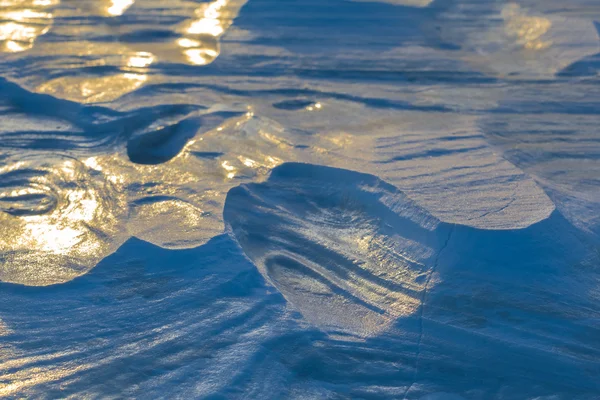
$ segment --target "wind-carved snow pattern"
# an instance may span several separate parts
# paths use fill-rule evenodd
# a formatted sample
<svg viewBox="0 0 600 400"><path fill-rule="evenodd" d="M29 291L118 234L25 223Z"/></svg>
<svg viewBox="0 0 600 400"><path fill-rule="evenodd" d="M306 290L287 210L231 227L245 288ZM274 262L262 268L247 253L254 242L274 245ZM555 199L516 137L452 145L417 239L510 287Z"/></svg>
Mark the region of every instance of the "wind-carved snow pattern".
<svg viewBox="0 0 600 400"><path fill-rule="evenodd" d="M562 15L555 10L546 13L537 10L546 8L543 1L531 8L522 6L517 2L509 2L500 6L493 3L479 2L469 5L467 1L464 7L453 9L442 18L441 29L443 36L462 48L464 59L482 71L505 78L520 77L550 78L567 66L585 57L600 52L600 41L593 21L588 16L568 14ZM466 16L472 12L482 13L475 21Z"/></svg>
<svg viewBox="0 0 600 400"><path fill-rule="evenodd" d="M433 112L378 112L374 123L354 116L363 114L358 107L350 110L328 110L337 117L344 120L335 131L321 133L321 145L326 146L330 163L339 167L351 162L357 170L373 174L394 185L441 221L487 229L513 229L526 227L548 217L554 209L554 204L532 178L501 156L501 152L488 144L476 117ZM361 130L369 131L367 136Z"/></svg>
<svg viewBox="0 0 600 400"><path fill-rule="evenodd" d="M521 312L535 314L536 301L552 292L552 288L565 279L581 293L571 300L586 308L593 299L594 283L580 280L579 272L593 267L599 260L593 249L593 243L586 240L555 210L550 217L530 226L494 230L441 222L399 190L373 176L345 170L306 164L286 163L274 170L267 182L246 184L230 190L225 204L224 217L229 232L234 236L244 252L264 276L306 320L336 338L367 338L392 327L397 319L416 317L417 322L415 382L422 367L422 354L430 348L427 326L445 321L467 328L485 313L486 297L493 296L504 301L511 310L517 303ZM534 324L526 328L539 348L552 349L554 339L540 337L545 329ZM518 331L507 332L508 327L483 325L481 335L495 337L502 330L506 336L518 335ZM447 300L459 296L473 308L468 316L456 305L446 304ZM510 294L509 286L519 287L519 294ZM563 241L556 241L556 232L562 232ZM553 321L540 322L541 326L552 325ZM585 329L593 329L593 323L587 324ZM483 274L488 278L479 285Z"/></svg>

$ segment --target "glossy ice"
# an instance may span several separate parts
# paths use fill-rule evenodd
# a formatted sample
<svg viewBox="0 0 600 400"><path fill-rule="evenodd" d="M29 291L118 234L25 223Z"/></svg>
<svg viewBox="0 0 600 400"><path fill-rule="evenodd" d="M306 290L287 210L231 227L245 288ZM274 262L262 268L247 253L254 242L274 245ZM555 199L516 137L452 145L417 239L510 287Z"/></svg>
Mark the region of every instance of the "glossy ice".
<svg viewBox="0 0 600 400"><path fill-rule="evenodd" d="M599 5L591 1L448 1L252 0L0 1L0 396L19 398L204 398L597 399L600 370L600 269L600 140L598 136Z"/></svg>

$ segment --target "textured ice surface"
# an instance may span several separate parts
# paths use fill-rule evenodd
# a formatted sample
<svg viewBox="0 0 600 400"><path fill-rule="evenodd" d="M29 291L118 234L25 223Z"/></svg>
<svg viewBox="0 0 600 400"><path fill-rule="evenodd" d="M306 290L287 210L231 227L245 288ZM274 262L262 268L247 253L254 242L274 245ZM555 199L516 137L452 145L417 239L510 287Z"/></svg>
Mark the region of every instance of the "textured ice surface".
<svg viewBox="0 0 600 400"><path fill-rule="evenodd" d="M522 5L518 2L459 2L459 7L450 7L439 16L440 31L444 38L462 50L464 59L471 63L480 70L506 78L518 76L526 78L550 78L556 73L583 58L598 53L600 49L600 39L595 23L592 18L594 6L586 13L582 4L582 13L577 15L567 12L568 8L556 9L550 6L554 12L545 11L549 5L544 2L530 2Z"/></svg>
<svg viewBox="0 0 600 400"><path fill-rule="evenodd" d="M451 228L447 226L438 227L439 221L422 209L392 186L373 177L352 172L309 165L288 163L274 170L268 181L262 184L245 185L230 191L224 212L225 220L244 251L264 275L303 315L307 320L327 331L340 331L362 336L370 336L386 328L398 317L410 315L416 312L427 289L440 252L449 236Z"/></svg>
<svg viewBox="0 0 600 400"><path fill-rule="evenodd" d="M1 181L0 188L0 245L2 265L0 280L7 282L24 283L34 285L44 285L63 282L86 272L105 257L117 249L127 238L124 234L125 211L122 199L115 195L110 182L106 182L103 177L90 171L80 161L67 157L45 158L21 157L0 170Z"/></svg>
<svg viewBox="0 0 600 400"><path fill-rule="evenodd" d="M0 1L0 398L194 398L487 400L492 399L596 400L600 391L600 148L598 24L600 5L593 1L520 0L383 1L317 0L116 1Z"/></svg>

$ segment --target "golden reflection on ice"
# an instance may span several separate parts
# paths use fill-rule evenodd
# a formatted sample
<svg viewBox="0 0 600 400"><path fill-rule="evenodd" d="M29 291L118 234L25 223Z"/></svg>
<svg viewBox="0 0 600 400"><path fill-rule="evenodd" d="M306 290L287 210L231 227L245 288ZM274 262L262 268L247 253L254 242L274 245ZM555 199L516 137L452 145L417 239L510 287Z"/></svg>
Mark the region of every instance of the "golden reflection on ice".
<svg viewBox="0 0 600 400"><path fill-rule="evenodd" d="M265 180L271 169L287 161L297 161L294 146L284 128L271 120L255 116L252 110L226 120L219 126L192 139L177 156L160 165L143 165L132 162L121 152L84 158L80 161L70 158L17 159L0 168L0 180L4 185L0 191L0 281L39 286L66 282L87 272L130 237L134 236L165 248L188 248L200 246L213 237L223 232L222 209L228 191L239 183ZM148 54L136 54L128 63L132 69L143 68L153 58ZM204 153L220 153L218 157L203 157Z"/></svg>
<svg viewBox="0 0 600 400"><path fill-rule="evenodd" d="M208 240L223 231L222 223L219 223L220 215L219 205L224 194L216 189L215 178L218 175L205 166L193 164L193 158L188 158L184 150L182 154L161 165L145 165L133 163L121 154L117 154L88 158L83 162L94 170L102 172L103 176L114 185L116 191L125 195L128 203L127 210L126 231L129 236L134 236L164 248L188 248L200 246Z"/></svg>
<svg viewBox="0 0 600 400"><path fill-rule="evenodd" d="M516 3L509 3L500 8L495 8L486 18L485 31L475 28L466 28L466 41L460 44L469 52L465 58L489 73L507 78L528 76L533 77L551 77L561 70L589 55L596 54L600 50L598 34L593 22L589 19L568 17L556 14L544 15L534 9L525 8ZM458 33L464 29L456 27Z"/></svg>
<svg viewBox="0 0 600 400"><path fill-rule="evenodd" d="M306 107L306 110L311 111L320 110L322 108L322 104L318 102L316 103L315 103Z"/></svg>
<svg viewBox="0 0 600 400"><path fill-rule="evenodd" d="M207 65L214 61L220 53L220 47L218 38L225 33L237 16L240 10L247 0L217 0L210 3L205 4L194 12L197 17L192 21L186 24L183 30L184 37L177 40L176 43L181 49L188 62L194 65Z"/></svg>
<svg viewBox="0 0 600 400"><path fill-rule="evenodd" d="M206 65L212 62L219 55L218 51L211 49L184 49L184 54L189 62L195 65Z"/></svg>
<svg viewBox="0 0 600 400"><path fill-rule="evenodd" d="M221 13L224 7L228 4L228 0L217 0L196 11L201 17L190 24L187 30L187 33L192 34L207 34L215 37L221 35L224 31L224 23L221 22Z"/></svg>
<svg viewBox="0 0 600 400"><path fill-rule="evenodd" d="M221 165L226 172L226 175L228 179L231 179L235 177L236 168L228 163L228 161L223 161L221 164Z"/></svg>
<svg viewBox="0 0 600 400"><path fill-rule="evenodd" d="M199 5L177 5L189 15L187 21L172 27L179 36L172 42L152 41L129 43L117 40L91 40L95 33L107 37L120 32L135 32L139 24L134 22L129 26L114 22L110 26L104 22L97 28L83 22L56 25L53 29L58 36L67 38L65 42L50 41L35 47L36 56L62 56L67 65L60 64L62 69L85 69L91 71L98 67L111 67L121 69L118 73L109 72L102 74L79 72L38 80L33 76L32 81L36 91L82 103L93 103L110 102L143 86L149 79L148 69L158 61L169 63L182 63L200 66L211 64L220 54L219 38L226 32L247 0L219 0ZM52 12L63 22L81 17L81 9L76 13L68 7L53 7L59 4L59 0L34 0L6 3L0 0L5 9L0 9L0 52L19 52L33 48L36 37L49 31L54 18ZM98 0L98 4L84 4L82 8L93 15L100 9L100 16L113 17L121 15L134 4L136 0ZM142 3L138 11L164 14L158 3ZM47 68L53 69L53 60Z"/></svg>
<svg viewBox="0 0 600 400"><path fill-rule="evenodd" d="M539 50L549 47L552 43L550 40L546 41L540 38L547 33L552 25L551 21L546 18L526 15L518 4L512 3L504 7L502 14L505 24L505 33L510 37L515 37L516 44L528 50Z"/></svg>
<svg viewBox="0 0 600 400"><path fill-rule="evenodd" d="M147 52L139 52L128 58L127 66L131 68L145 68L151 65L154 61L154 57L151 53Z"/></svg>
<svg viewBox="0 0 600 400"><path fill-rule="evenodd" d="M285 142L283 128L269 120L258 118L250 111L237 117L227 120L216 128L191 139L177 156L160 165L145 165L133 163L121 155L93 157L83 160L86 166L101 173L115 185L115 191L126 193L129 206L127 226L128 234L165 248L188 248L202 245L211 238L223 232L222 209L228 191L239 183L266 179L270 170L285 161L294 160L294 154L290 152L291 144L282 147L278 144ZM206 152L224 153L216 158L200 156Z"/></svg>
<svg viewBox="0 0 600 400"><path fill-rule="evenodd" d="M95 182L81 163L70 159L63 160L59 163L31 162L21 168L10 171L13 175L22 171L22 178L16 181L5 174L4 181L19 185L11 190L0 192L0 232L0 253L4 255L3 264L0 273L0 280L30 285L46 285L68 281L84 273L121 244L118 215L123 207L115 193L107 193L105 184L101 181ZM31 198L42 198L35 203L27 202Z"/></svg>
<svg viewBox="0 0 600 400"><path fill-rule="evenodd" d="M180 47L184 48L188 48L197 47L201 46L201 42L197 40L194 40L185 38L177 39L177 43Z"/></svg>
<svg viewBox="0 0 600 400"><path fill-rule="evenodd" d="M0 22L0 51L13 53L25 51L33 47L34 42L38 37L47 33L52 25L53 19L53 14L45 11L48 7L58 4L58 0L52 0L37 1L4 1L0 2Z"/></svg>
<svg viewBox="0 0 600 400"><path fill-rule="evenodd" d="M110 0L106 12L111 16L119 16L123 14L126 10L134 4L135 0Z"/></svg>
<svg viewBox="0 0 600 400"><path fill-rule="evenodd" d="M64 98L84 103L110 102L141 87L148 80L147 71L148 67L154 62L155 58L153 54L148 52L136 52L125 58L125 66L122 73L103 76L89 76L77 77L69 76L57 78L39 86L37 90L42 93L54 94Z"/></svg>
<svg viewBox="0 0 600 400"><path fill-rule="evenodd" d="M91 253L97 250L100 244L92 242L84 243L85 231L79 227L93 221L95 211L98 207L97 197L95 193L87 193L81 190L77 190L66 195L67 207L59 217L59 221L56 215L23 217L24 224L23 226L24 236L21 244L25 246L56 254L63 254L79 244L83 244L82 251Z"/></svg>

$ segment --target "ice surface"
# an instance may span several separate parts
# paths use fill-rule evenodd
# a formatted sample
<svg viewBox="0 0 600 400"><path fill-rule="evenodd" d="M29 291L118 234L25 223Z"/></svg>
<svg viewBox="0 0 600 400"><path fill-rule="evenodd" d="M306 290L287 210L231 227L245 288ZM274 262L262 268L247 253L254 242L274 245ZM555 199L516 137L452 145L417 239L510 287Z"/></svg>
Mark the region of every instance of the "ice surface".
<svg viewBox="0 0 600 400"><path fill-rule="evenodd" d="M600 177L599 4L594 1L489 0L409 1L294 0L133 1L0 0L0 398L404 399L427 400L597 400L600 392Z"/></svg>
<svg viewBox="0 0 600 400"><path fill-rule="evenodd" d="M451 227L439 225L439 221L422 209L392 186L371 176L304 164L287 163L275 169L267 182L238 187L229 192L223 217L244 251L270 283L276 287L293 306L297 307L308 321L328 331L350 333L361 337L375 335L392 323L395 318L411 315L417 311L430 282L440 252L449 236Z"/></svg>

